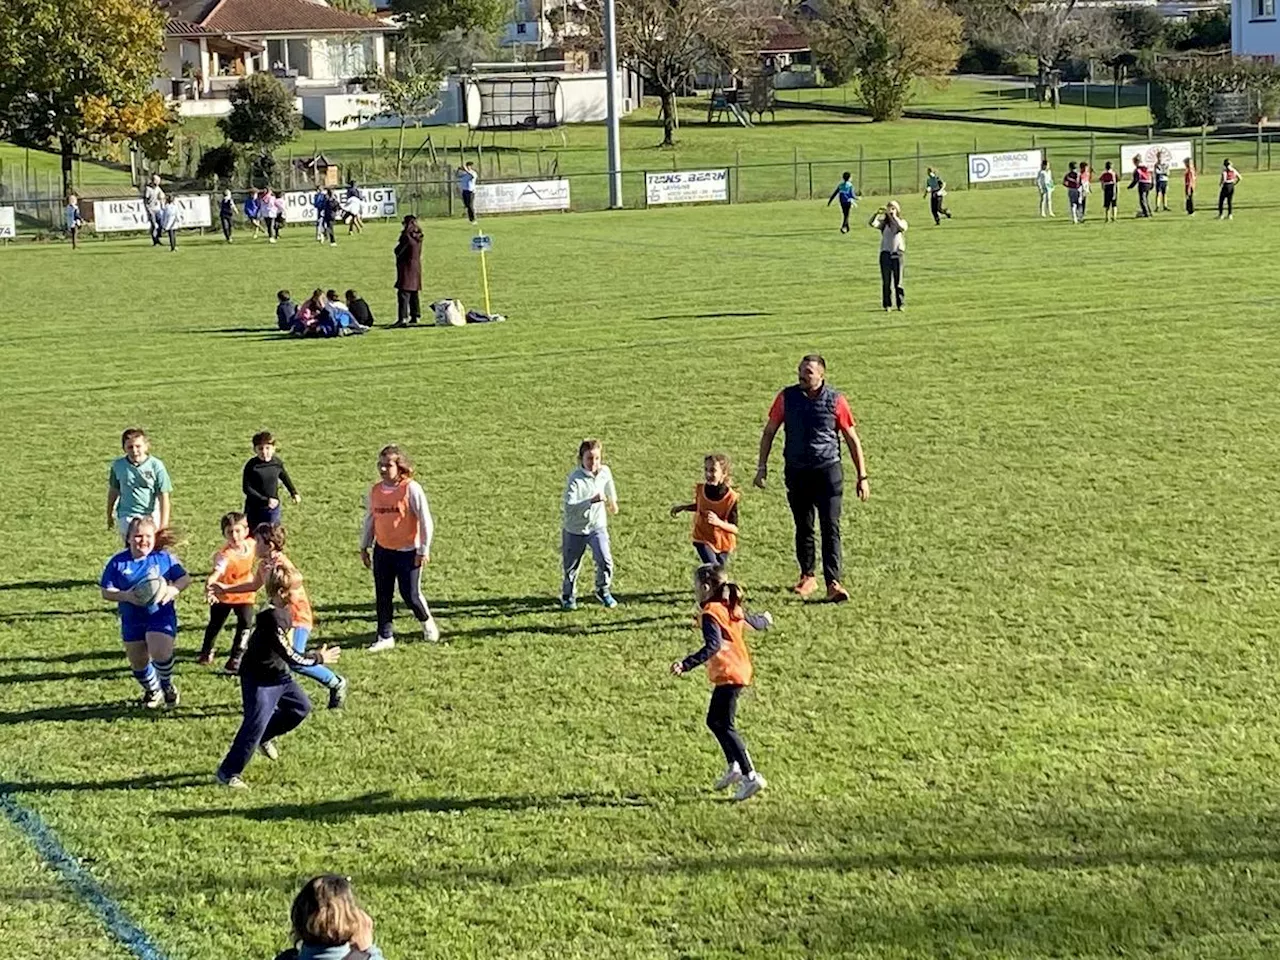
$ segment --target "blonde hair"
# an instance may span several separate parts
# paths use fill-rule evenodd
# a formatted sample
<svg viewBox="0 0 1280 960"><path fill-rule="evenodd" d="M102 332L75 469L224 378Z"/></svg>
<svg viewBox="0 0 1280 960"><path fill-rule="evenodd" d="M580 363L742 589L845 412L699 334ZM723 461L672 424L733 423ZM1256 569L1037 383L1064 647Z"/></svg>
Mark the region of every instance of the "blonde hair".
<svg viewBox="0 0 1280 960"><path fill-rule="evenodd" d="M349 880L341 876L330 874L314 877L306 883L293 902L290 915L294 940L308 946L334 947L347 945L359 932L362 926L363 912L357 903Z"/></svg>
<svg viewBox="0 0 1280 960"><path fill-rule="evenodd" d="M281 554L276 557L272 563L265 585L269 597L273 600L277 600L286 605L290 604L302 587L303 579L301 574L288 558Z"/></svg>
<svg viewBox="0 0 1280 960"><path fill-rule="evenodd" d="M128 537L131 541L134 534L143 526L148 526L153 530L155 535L153 551L167 550L178 544L179 540L177 533L171 528L160 528L157 521L152 517L134 517L128 528Z"/></svg>
<svg viewBox="0 0 1280 960"><path fill-rule="evenodd" d="M397 466L398 480L408 480L413 478L415 471L413 463L407 454L403 452L397 444L390 444L381 449L379 453L379 460L385 458Z"/></svg>

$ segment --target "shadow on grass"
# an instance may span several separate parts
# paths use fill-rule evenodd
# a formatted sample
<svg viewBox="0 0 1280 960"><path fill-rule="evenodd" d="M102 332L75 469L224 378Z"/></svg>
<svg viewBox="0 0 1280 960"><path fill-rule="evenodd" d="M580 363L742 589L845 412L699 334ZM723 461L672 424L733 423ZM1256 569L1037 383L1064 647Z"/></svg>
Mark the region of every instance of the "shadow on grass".
<svg viewBox="0 0 1280 960"><path fill-rule="evenodd" d="M86 587L98 587L97 581L74 579L64 579L60 580L45 580L7 583L0 583L0 591L23 590L47 590L72 589Z"/></svg>
<svg viewBox="0 0 1280 960"><path fill-rule="evenodd" d="M248 809L210 808L168 811L164 815L176 820L197 820L213 818L237 818L258 821L280 821L284 820L325 821L420 812L435 813L458 813L476 810L495 810L513 812L567 808L643 808L651 805L644 797L581 793L542 796L530 795L463 797L426 797L410 799L395 799L390 792L379 792L346 799L306 803L276 804Z"/></svg>
<svg viewBox="0 0 1280 960"><path fill-rule="evenodd" d="M181 707L174 711L156 710L146 710L133 701L122 701L114 703L94 704L74 704L0 713L0 726L14 725L36 722L59 722L137 720L152 722L164 718L179 720L201 719L219 716L239 716L241 712L240 706Z"/></svg>
<svg viewBox="0 0 1280 960"><path fill-rule="evenodd" d="M110 650L84 651L71 653L39 655L21 655L0 657L0 664L11 663L34 663L38 664L59 663L67 664L95 660L121 660L123 653L118 643L115 648Z"/></svg>
<svg viewBox="0 0 1280 960"><path fill-rule="evenodd" d="M31 673L20 673L0 676L0 686L25 683L71 681L81 681L115 679L119 680L122 675L122 670L116 667L77 672L73 671L43 671Z"/></svg>
<svg viewBox="0 0 1280 960"><path fill-rule="evenodd" d="M147 775L124 779L93 781L48 781L0 782L0 793L18 794L68 792L95 792L117 790L154 790L187 789L195 787L207 786L214 781L212 775L208 770L173 774Z"/></svg>
<svg viewBox="0 0 1280 960"><path fill-rule="evenodd" d="M639 318L648 321L684 320L693 319L751 318L773 316L772 312L752 311L744 311L740 312L724 312L692 313L661 315ZM805 235L811 235L811 231L806 231Z"/></svg>
<svg viewBox="0 0 1280 960"><path fill-rule="evenodd" d="M682 614L613 618L597 622L574 622L567 619L556 623L524 624L494 623L490 625L460 629L444 626L442 640L445 644L453 640L474 640L522 635L562 637L591 637L614 633L631 632L648 626L674 623ZM368 630L337 634L320 633L316 638L317 643L336 646L344 649L357 648L373 641L374 631L371 624ZM437 645L410 635L397 637L397 646L420 644L426 646Z"/></svg>
<svg viewBox="0 0 1280 960"><path fill-rule="evenodd" d="M94 617L114 617L118 615L114 609L98 608L99 609L64 610L13 611L0 616L0 624L18 624L31 621L61 618Z"/></svg>
<svg viewBox="0 0 1280 960"><path fill-rule="evenodd" d="M513 617L539 614L562 613L558 597L553 594L532 596L439 600L431 601L432 612L443 619L455 617L483 617L492 616ZM357 620L373 621L375 616L374 603L318 604L314 609L321 619L330 621ZM620 604L669 603L691 599L692 589L688 591L665 591L622 593L614 594ZM585 606L596 602L591 599L584 599L579 602Z"/></svg>

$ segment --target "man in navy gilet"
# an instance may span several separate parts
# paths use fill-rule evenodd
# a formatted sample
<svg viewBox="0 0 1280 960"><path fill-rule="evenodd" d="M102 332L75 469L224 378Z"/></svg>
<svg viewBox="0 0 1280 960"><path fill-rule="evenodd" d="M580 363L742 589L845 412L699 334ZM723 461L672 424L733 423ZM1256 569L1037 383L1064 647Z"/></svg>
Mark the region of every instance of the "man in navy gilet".
<svg viewBox="0 0 1280 960"><path fill-rule="evenodd" d="M795 548L801 576L794 591L806 598L816 590L815 565L814 514L819 518L823 569L829 602L844 602L850 595L841 584L841 542L840 523L843 494L843 480L840 440L843 435L857 472L857 497L864 502L869 498L869 484L856 422L845 397L825 383L826 360L816 354L803 357L799 368L797 384L784 388L775 398L761 437L755 486L765 488L769 457L778 428L785 428L784 471L787 493L795 524Z"/></svg>

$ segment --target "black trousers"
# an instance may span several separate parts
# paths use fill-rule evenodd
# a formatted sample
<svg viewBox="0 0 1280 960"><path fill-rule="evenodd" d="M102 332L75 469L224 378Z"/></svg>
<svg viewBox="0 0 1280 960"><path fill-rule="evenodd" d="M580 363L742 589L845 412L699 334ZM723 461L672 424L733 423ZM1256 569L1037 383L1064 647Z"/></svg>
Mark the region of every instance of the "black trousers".
<svg viewBox="0 0 1280 960"><path fill-rule="evenodd" d="M1194 203L1194 187L1186 192L1185 208L1188 215L1194 214L1195 210Z"/></svg>
<svg viewBox="0 0 1280 960"><path fill-rule="evenodd" d="M903 275L905 263L905 253L901 252L891 253L887 251L881 251L879 261L882 283L882 306L887 309L896 304L900 309L905 302L905 291L903 287Z"/></svg>
<svg viewBox="0 0 1280 960"><path fill-rule="evenodd" d="M1218 210L1219 216L1223 215L1225 204L1225 211L1228 215L1232 214L1234 191L1235 187L1234 183L1228 183L1221 186L1218 203Z"/></svg>
<svg viewBox="0 0 1280 960"><path fill-rule="evenodd" d="M232 656L242 653L252 627L254 608L252 604L242 604L232 605L221 602L216 602L210 606L210 619L205 631L201 655L211 655L215 650L217 637L231 614L235 615L236 623L231 652Z"/></svg>
<svg viewBox="0 0 1280 960"><path fill-rule="evenodd" d="M841 231L847 233L849 230L849 219L852 207L852 203L841 197L840 202L842 213L842 220Z"/></svg>
<svg viewBox="0 0 1280 960"><path fill-rule="evenodd" d="M718 685L713 688L706 720L706 724L718 741L729 765L737 763L743 775L750 774L753 769L746 745L737 730L735 724L737 701L744 688L740 685Z"/></svg>
<svg viewBox="0 0 1280 960"><path fill-rule="evenodd" d="M331 245L336 244L335 229L335 223L333 219L326 218L323 222L323 236Z"/></svg>
<svg viewBox="0 0 1280 960"><path fill-rule="evenodd" d="M935 193L930 193L930 210L933 218L936 224L940 224L940 218L943 216L951 217L949 213L943 205L944 199L942 195Z"/></svg>
<svg viewBox="0 0 1280 960"><path fill-rule="evenodd" d="M1140 208L1139 215L1143 217L1148 217L1152 216L1152 212L1149 198L1152 187L1148 184L1139 183L1138 190Z"/></svg>
<svg viewBox="0 0 1280 960"><path fill-rule="evenodd" d="M372 564L375 588L375 601L379 637L393 636L394 612L394 596L397 585L403 602L409 607L419 622L424 622L430 618L429 609L420 589L421 567L415 565L416 550L391 550L375 544L373 551Z"/></svg>
<svg viewBox="0 0 1280 960"><path fill-rule="evenodd" d="M233 223L233 219L228 216L221 216L220 219L221 227L225 240L230 241L232 237Z"/></svg>
<svg viewBox="0 0 1280 960"><path fill-rule="evenodd" d="M474 191L466 190L462 190L461 196L467 215L469 221L473 223L476 221L476 215L474 207Z"/></svg>
<svg viewBox="0 0 1280 960"><path fill-rule="evenodd" d="M409 291L397 289L398 319L399 323L412 322L417 323L421 318L420 294L418 290Z"/></svg>
<svg viewBox="0 0 1280 960"><path fill-rule="evenodd" d="M841 519L843 492L843 473L841 464L837 462L827 466L815 468L786 468L785 477L788 500L794 518L796 558L802 575L811 577L815 572L815 552L814 519L816 513L820 530L824 578L828 586L840 579L842 558Z"/></svg>

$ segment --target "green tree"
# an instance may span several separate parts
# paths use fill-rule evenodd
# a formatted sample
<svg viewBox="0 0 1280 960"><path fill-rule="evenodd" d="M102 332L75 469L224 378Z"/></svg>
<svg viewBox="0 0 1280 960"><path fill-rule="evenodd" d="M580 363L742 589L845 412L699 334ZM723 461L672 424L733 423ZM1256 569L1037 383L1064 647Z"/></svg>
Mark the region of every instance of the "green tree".
<svg viewBox="0 0 1280 960"><path fill-rule="evenodd" d="M0 0L0 137L38 146L56 145L61 154L63 191L71 191L72 161L80 144L142 142L150 155L162 151L174 116L153 86L160 73L165 17L151 0Z"/></svg>
<svg viewBox="0 0 1280 960"><path fill-rule="evenodd" d="M1122 40L1129 49L1136 50L1154 49L1163 46L1166 27L1166 18L1153 7L1115 7L1112 12L1116 27Z"/></svg>
<svg viewBox="0 0 1280 960"><path fill-rule="evenodd" d="M398 76L390 75L379 77L376 83L376 89L380 96L380 108L377 116L397 120L399 131L396 170L397 178L401 175L405 151L405 132L408 127L419 125L420 121L439 106L440 83L443 75L439 70L425 69L419 72Z"/></svg>
<svg viewBox="0 0 1280 960"><path fill-rule="evenodd" d="M831 0L823 6L822 20L812 26L828 56L841 56L855 66L859 91L874 121L900 118L916 79L940 77L954 69L962 49L963 20L938 0Z"/></svg>
<svg viewBox="0 0 1280 960"><path fill-rule="evenodd" d="M267 170L272 166L267 160L278 147L293 140L300 130L300 117L296 109L295 97L277 77L267 73L256 73L242 79L230 93L231 113L219 121L219 127L228 140L252 149L258 156L257 165L260 170Z"/></svg>
<svg viewBox="0 0 1280 960"><path fill-rule="evenodd" d="M392 0L391 10L403 23L410 38L418 42L436 43L452 31L475 29L491 31L498 29L508 17L512 6L509 0Z"/></svg>

